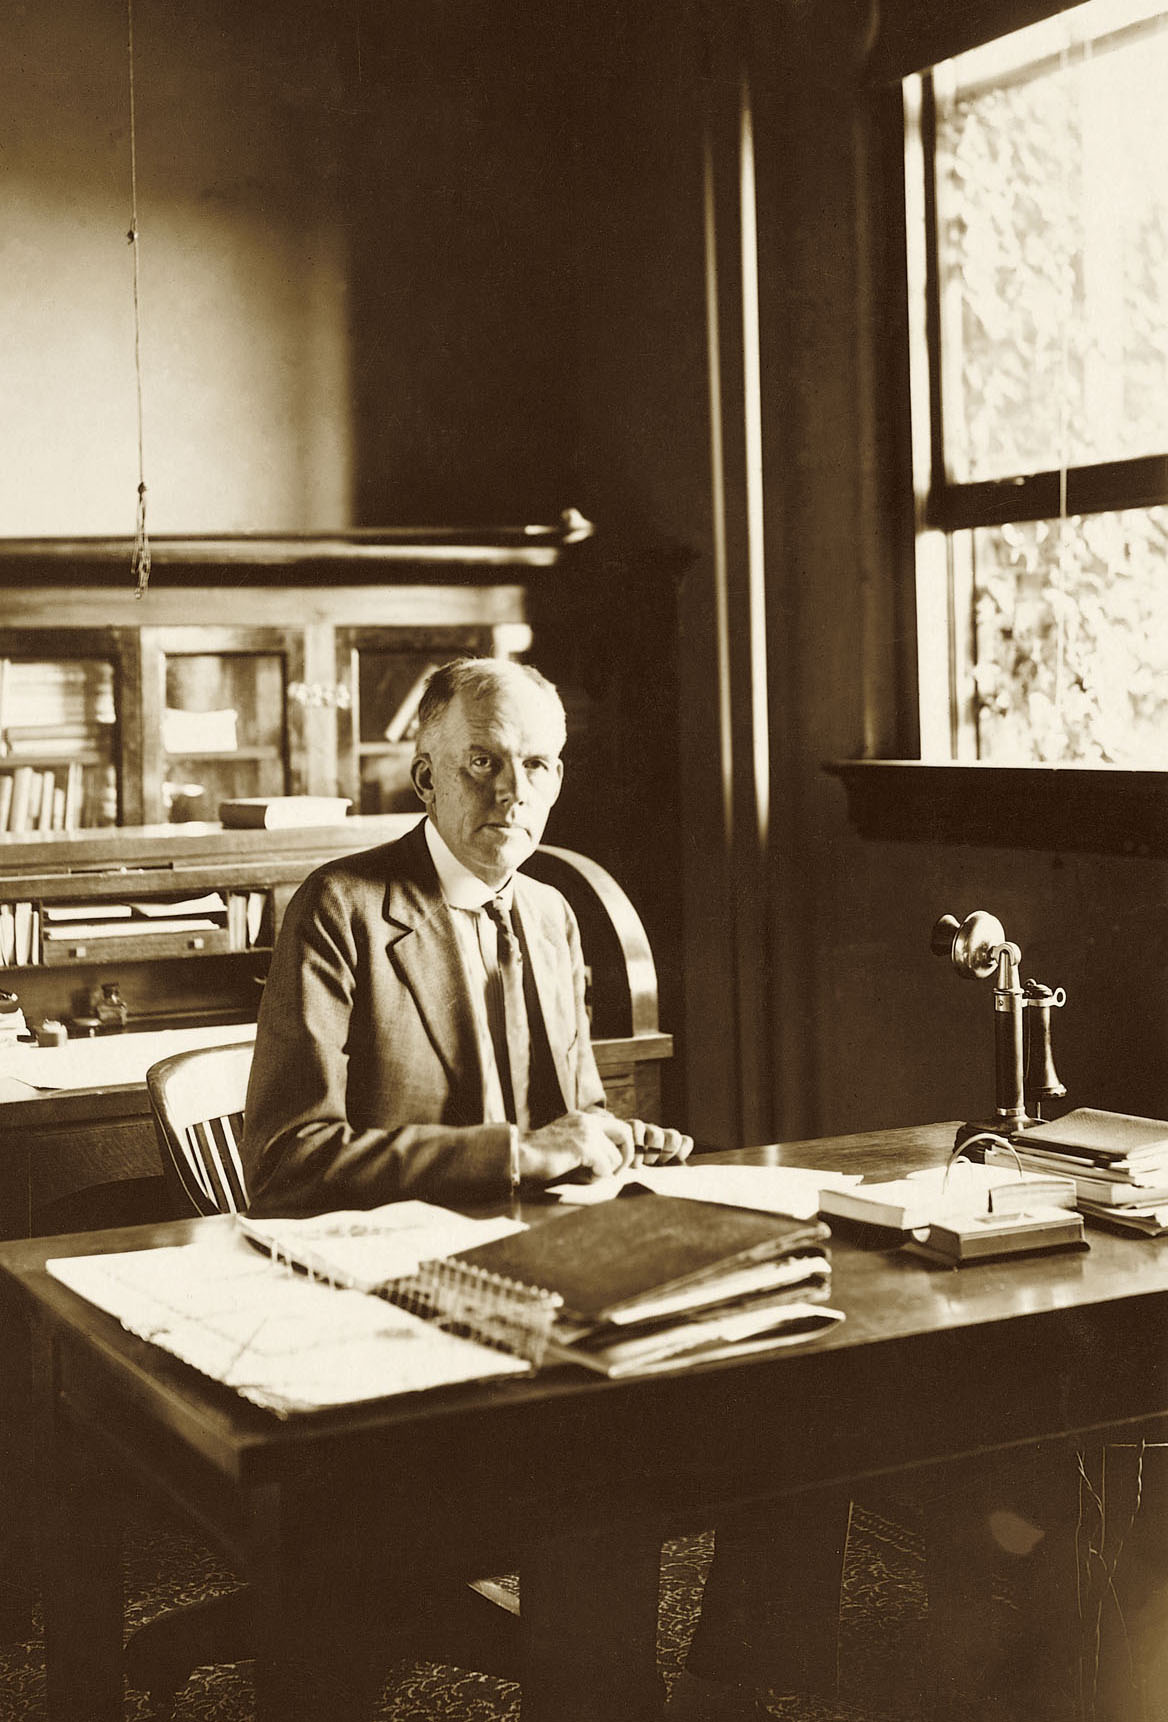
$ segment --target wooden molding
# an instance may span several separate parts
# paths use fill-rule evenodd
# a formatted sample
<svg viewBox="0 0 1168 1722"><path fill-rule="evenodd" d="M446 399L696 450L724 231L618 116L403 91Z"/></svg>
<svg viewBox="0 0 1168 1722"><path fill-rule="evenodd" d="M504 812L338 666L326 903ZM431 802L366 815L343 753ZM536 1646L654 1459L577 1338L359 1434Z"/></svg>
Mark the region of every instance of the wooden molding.
<svg viewBox="0 0 1168 1722"><path fill-rule="evenodd" d="M1101 767L999 766L986 762L942 763L902 760L855 760L829 762L823 768L843 782L851 822L864 838L924 843L953 844L1160 857L1168 854L1168 772Z"/></svg>

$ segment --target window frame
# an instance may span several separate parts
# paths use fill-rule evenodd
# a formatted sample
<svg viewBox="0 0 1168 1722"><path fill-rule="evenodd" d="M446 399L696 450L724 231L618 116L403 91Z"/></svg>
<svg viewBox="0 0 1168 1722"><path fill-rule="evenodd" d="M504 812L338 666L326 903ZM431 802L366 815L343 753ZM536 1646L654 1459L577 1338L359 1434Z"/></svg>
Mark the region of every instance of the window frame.
<svg viewBox="0 0 1168 1722"><path fill-rule="evenodd" d="M885 189L908 200L903 251L889 262L902 278L888 295L903 306L901 374L909 378L904 403L910 423L904 442L905 488L913 513L910 579L917 626L916 675L923 684L930 674L918 646L926 628L934 635L943 601L926 595L925 568L944 558L949 621L934 675L947 680L948 737L924 686L908 678L917 711L905 714L906 740L916 719L919 757L836 760L824 767L844 785L850 819L861 835L872 839L1168 857L1168 772L1115 765L1006 765L959 756L959 730L972 719L956 709L954 659L960 645L953 625L956 533L986 526L1168 505L1168 452L1026 473L998 480L954 481L945 467L941 389L941 323L935 197L935 94L930 66L1067 7L1041 1L1010 23L989 4L985 30L966 17L966 39L935 42L927 65L909 50L907 36L878 45L869 69L875 86L900 86L902 184ZM910 175L920 170L917 197L932 206L914 238ZM911 89L919 91L917 161L913 161ZM870 105L869 121L882 127L889 107L878 101ZM927 36L937 16L929 11L919 21Z"/></svg>

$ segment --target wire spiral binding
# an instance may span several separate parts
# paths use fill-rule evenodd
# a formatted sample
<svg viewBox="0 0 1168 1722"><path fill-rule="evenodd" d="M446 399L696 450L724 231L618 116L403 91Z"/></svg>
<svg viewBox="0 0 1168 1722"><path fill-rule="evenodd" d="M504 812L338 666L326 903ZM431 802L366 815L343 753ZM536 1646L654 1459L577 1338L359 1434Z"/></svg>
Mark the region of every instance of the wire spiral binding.
<svg viewBox="0 0 1168 1722"><path fill-rule="evenodd" d="M387 1283L383 1293L390 1301L445 1329L524 1358L539 1368L562 1300L561 1296L452 1259L437 1259L421 1263L415 1273Z"/></svg>

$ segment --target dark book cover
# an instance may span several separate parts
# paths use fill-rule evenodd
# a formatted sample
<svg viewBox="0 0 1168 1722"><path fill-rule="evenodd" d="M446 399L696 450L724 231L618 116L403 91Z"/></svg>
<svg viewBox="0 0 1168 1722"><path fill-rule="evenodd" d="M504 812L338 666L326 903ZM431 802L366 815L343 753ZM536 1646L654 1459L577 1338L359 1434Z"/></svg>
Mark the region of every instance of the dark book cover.
<svg viewBox="0 0 1168 1722"><path fill-rule="evenodd" d="M822 1222L680 1198L647 1193L632 1194L548 1220L522 1232L464 1251L455 1259L516 1282L560 1295L566 1313L586 1321L599 1321L659 1294L699 1283L748 1263L770 1259L827 1239L830 1232Z"/></svg>

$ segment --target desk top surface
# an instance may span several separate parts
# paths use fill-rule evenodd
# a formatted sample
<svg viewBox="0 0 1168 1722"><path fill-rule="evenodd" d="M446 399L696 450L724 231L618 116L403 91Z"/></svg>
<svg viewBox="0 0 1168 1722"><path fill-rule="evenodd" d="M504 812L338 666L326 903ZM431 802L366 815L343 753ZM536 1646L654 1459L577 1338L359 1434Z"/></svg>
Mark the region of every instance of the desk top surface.
<svg viewBox="0 0 1168 1722"><path fill-rule="evenodd" d="M1099 1334L1101 1324L1120 1322L1154 1336L1158 1354L1168 1358L1162 1332L1168 1320L1168 1241L1089 1230L1090 1248L1008 1258L955 1268L934 1266L900 1252L834 1237L832 1303L846 1311L847 1320L801 1346L753 1360L616 1383L571 1366L544 1371L538 1377L475 1385L279 1420L131 1334L46 1274L43 1263L55 1257L186 1242L231 1220L212 1219L6 1243L0 1246L0 1287L18 1291L46 1319L172 1428L179 1429L207 1456L237 1471L258 1454L391 1430L399 1436L467 1416L479 1420L530 1403L574 1402L579 1410L611 1396L652 1396L734 1371L736 1386L755 1373L782 1370L793 1389L828 1392L840 1371L880 1368L900 1375L932 1363L958 1331L1000 1353L1007 1340L1023 1345ZM868 1176L887 1176L942 1162L954 1138L952 1123L790 1143L716 1157L729 1163L782 1164L863 1171ZM530 1204L523 1215L537 1223L558 1211L549 1204Z"/></svg>

